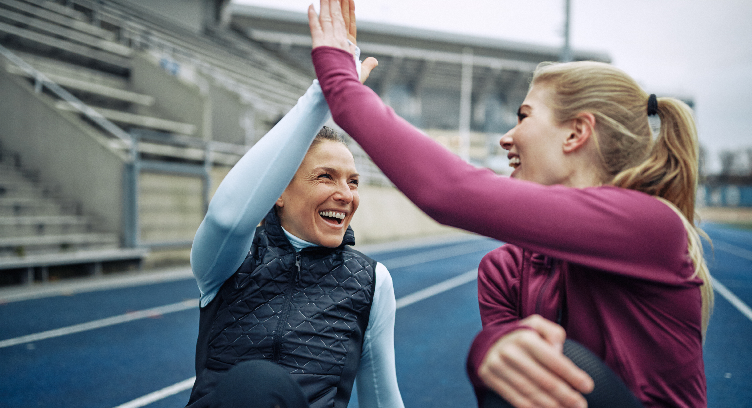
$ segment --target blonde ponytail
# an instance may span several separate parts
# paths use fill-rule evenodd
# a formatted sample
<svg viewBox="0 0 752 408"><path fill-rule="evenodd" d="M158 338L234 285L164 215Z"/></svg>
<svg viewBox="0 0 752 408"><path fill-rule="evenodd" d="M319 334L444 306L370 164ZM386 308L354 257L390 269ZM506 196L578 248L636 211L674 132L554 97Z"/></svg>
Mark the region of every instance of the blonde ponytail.
<svg viewBox="0 0 752 408"><path fill-rule="evenodd" d="M661 197L674 204L689 221L694 224L695 212L695 201L699 170L699 148L696 129L690 108L682 102L673 98L659 98L658 103L658 115L661 124L659 133L647 158L637 165L622 171L615 175L611 184L621 187L641 191L654 196Z"/></svg>
<svg viewBox="0 0 752 408"><path fill-rule="evenodd" d="M709 271L704 258L700 235L709 240L708 236L696 226L695 203L699 171L699 144L697 138L697 132L691 110L685 103L673 98L659 98L658 103L657 114L660 119L660 130L654 141L650 154L642 163L618 173L612 181L613 185L645 192L656 197L667 205L679 215L684 224L688 239L688 251L695 268L693 277L697 276L704 282L701 291L703 303L702 310L702 334L704 340L714 301L714 295Z"/></svg>
<svg viewBox="0 0 752 408"><path fill-rule="evenodd" d="M656 197L674 211L681 219L687 232L688 242L688 252L695 268L695 272L691 278L698 277L704 282L701 288L702 304L702 315L701 324L703 343L705 339L710 317L712 313L714 302L714 295L710 273L705 260L702 247L701 236L709 241L709 237L700 229L694 226L674 204L666 199L661 197Z"/></svg>

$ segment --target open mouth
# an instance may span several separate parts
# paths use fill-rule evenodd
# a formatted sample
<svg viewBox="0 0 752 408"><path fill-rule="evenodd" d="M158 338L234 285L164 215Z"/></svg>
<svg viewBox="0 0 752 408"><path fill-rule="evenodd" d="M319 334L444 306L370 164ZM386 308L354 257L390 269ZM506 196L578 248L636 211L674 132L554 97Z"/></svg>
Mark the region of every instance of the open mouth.
<svg viewBox="0 0 752 408"><path fill-rule="evenodd" d="M342 224L346 216L346 213L337 211L333 211L329 210L331 211L323 211L319 212L319 215L326 220L332 222L339 224Z"/></svg>
<svg viewBox="0 0 752 408"><path fill-rule="evenodd" d="M519 166L521 162L519 157L516 156L514 157L509 158L509 166L515 169Z"/></svg>

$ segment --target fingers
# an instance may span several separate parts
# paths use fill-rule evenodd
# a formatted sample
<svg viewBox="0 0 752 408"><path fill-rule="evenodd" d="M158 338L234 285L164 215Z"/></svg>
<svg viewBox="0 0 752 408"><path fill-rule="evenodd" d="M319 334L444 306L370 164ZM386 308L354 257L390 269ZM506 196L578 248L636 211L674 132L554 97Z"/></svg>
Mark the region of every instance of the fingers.
<svg viewBox="0 0 752 408"><path fill-rule="evenodd" d="M343 17L344 22L346 27L349 27L351 15L350 14L350 2L347 0L340 0L340 6L341 14Z"/></svg>
<svg viewBox="0 0 752 408"><path fill-rule="evenodd" d="M339 3L337 0L320 0L320 14L317 16L312 4L308 9L309 29L310 27L313 48L321 46L329 46L339 48L351 52L349 48L346 31Z"/></svg>
<svg viewBox="0 0 752 408"><path fill-rule="evenodd" d="M361 64L361 75L360 79L362 84L367 80L369 76L371 71L378 65L378 61L373 57L367 57Z"/></svg>
<svg viewBox="0 0 752 408"><path fill-rule="evenodd" d="M341 16L342 14L345 27L347 31L347 37L351 42L355 43L356 36L351 33L349 29L351 24L351 20L354 15L354 10L351 10L351 2L348 0L340 0Z"/></svg>
<svg viewBox="0 0 752 408"><path fill-rule="evenodd" d="M572 403L583 399L579 393L588 393L592 391L593 382L589 375L578 367L557 349L552 347L543 338L532 338L526 345L531 356L537 364L528 371L529 376L544 392L548 392L559 401Z"/></svg>
<svg viewBox="0 0 752 408"><path fill-rule="evenodd" d="M542 391L540 387L528 375L535 365L532 360L526 358L521 351L512 348L506 353L494 356L496 361L490 361L486 366L486 372L479 372L487 385L515 407L525 407L529 406L544 407L558 407L559 405L555 399Z"/></svg>
<svg viewBox="0 0 752 408"><path fill-rule="evenodd" d="M320 12L319 19L323 30L331 29L332 19L332 14L330 6L331 0L320 0Z"/></svg>
<svg viewBox="0 0 752 408"><path fill-rule="evenodd" d="M345 19L345 23L348 34L348 39L354 43L356 43L357 33L355 11L355 5L354 0L341 0L343 4L347 3L348 7L349 17ZM345 15L343 9L343 16Z"/></svg>
<svg viewBox="0 0 752 408"><path fill-rule="evenodd" d="M539 334L541 338L554 347L555 353L549 353L538 357L543 361L549 361L551 370L576 390L583 393L588 393L592 392L594 385L592 378L584 371L578 367L562 354L563 344L566 338L566 332L561 326L546 319L538 315L531 315L520 322L532 328Z"/></svg>
<svg viewBox="0 0 752 408"><path fill-rule="evenodd" d="M554 346L560 351L563 349L563 344L566 339L566 331L559 325L538 315L531 315L521 321L520 323L530 327L536 331L544 339Z"/></svg>
<svg viewBox="0 0 752 408"><path fill-rule="evenodd" d="M580 392L590 392L592 388L592 380L588 375L578 368L556 348L534 330L520 329L504 336L489 350L480 367L478 373L484 383L516 407L538 406L543 407L586 407L586 402ZM589 389L584 385L588 380L591 385Z"/></svg>
<svg viewBox="0 0 752 408"><path fill-rule="evenodd" d="M320 24L318 16L315 11L313 4L308 6L308 15L309 25L312 41L312 47L315 48L324 45L324 41L322 28Z"/></svg>
<svg viewBox="0 0 752 408"><path fill-rule="evenodd" d="M342 9L340 6L340 1L336 0L329 0L329 8L331 12L331 23L334 37L337 39L343 39L347 40L347 36L348 34L343 15ZM349 0L342 0L343 3ZM323 16L323 10L322 13ZM349 16L349 10L348 13Z"/></svg>

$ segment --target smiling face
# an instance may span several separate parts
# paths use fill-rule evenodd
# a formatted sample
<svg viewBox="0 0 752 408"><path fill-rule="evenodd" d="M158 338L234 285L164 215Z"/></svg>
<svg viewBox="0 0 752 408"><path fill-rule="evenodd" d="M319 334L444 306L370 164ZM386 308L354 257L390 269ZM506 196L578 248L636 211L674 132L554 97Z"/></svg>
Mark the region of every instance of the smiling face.
<svg viewBox="0 0 752 408"><path fill-rule="evenodd" d="M508 155L510 166L515 169L512 174L512 178L536 182L543 185L566 184L571 173L568 162L566 161L563 147L572 130L569 126L557 123L554 118L554 113L547 103L551 96L551 91L544 84L536 84L531 89L519 109L517 125L503 136L500 141L501 147L509 151Z"/></svg>
<svg viewBox="0 0 752 408"><path fill-rule="evenodd" d="M353 156L345 144L333 141L325 140L318 143L309 150L291 182L276 203L279 217L283 228L295 236L309 242L326 247L336 247L340 245L344 235L359 204L358 185L359 177L355 167Z"/></svg>

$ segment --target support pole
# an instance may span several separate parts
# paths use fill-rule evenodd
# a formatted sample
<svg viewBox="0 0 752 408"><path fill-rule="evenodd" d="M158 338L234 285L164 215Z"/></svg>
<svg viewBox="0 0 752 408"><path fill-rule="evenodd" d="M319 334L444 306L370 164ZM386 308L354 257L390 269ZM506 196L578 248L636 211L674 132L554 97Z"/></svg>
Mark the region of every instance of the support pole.
<svg viewBox="0 0 752 408"><path fill-rule="evenodd" d="M459 134L460 138L459 155L464 161L469 161L470 141L471 112L472 108L472 99L473 54L472 49L466 47L463 51L462 64L461 87L460 112L459 125Z"/></svg>
<svg viewBox="0 0 752 408"><path fill-rule="evenodd" d="M570 19L571 9L570 4L571 0L565 0L565 11L564 34L564 43L561 54L560 59L561 62L568 62L572 61L571 49L570 44Z"/></svg>

